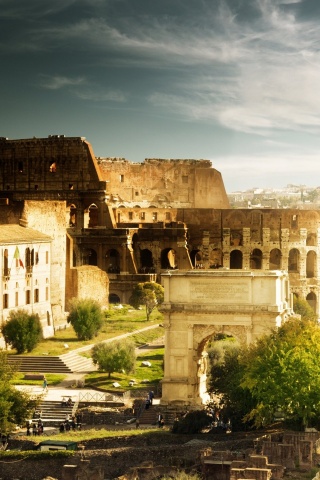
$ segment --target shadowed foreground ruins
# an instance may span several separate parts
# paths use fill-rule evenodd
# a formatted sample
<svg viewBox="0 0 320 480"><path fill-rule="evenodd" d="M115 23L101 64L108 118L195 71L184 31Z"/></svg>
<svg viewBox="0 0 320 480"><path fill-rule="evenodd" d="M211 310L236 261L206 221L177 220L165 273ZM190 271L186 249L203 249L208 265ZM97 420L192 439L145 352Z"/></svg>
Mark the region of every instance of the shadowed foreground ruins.
<svg viewBox="0 0 320 480"><path fill-rule="evenodd" d="M158 479L165 475L171 475L180 470L199 473L204 480L236 480L241 479L264 480L279 480L283 478L301 478L302 473L309 471L318 464L319 433L315 431L307 432L275 432L259 436L259 432L222 434L176 435L165 434L161 435L157 431L152 434L127 437L91 440L83 443L84 449L67 458L49 458L25 459L21 462L12 457L1 464L1 479L6 480L18 479L41 480L48 475L58 480L109 480L113 479L130 480L141 480ZM33 443L25 440L12 440L12 448L30 449Z"/></svg>

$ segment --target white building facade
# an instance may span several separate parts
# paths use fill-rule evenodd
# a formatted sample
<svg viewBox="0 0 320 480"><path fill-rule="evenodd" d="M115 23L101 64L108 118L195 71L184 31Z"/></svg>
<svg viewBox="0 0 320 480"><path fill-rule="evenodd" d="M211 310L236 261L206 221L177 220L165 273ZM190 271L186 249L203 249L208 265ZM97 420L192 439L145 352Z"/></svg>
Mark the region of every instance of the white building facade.
<svg viewBox="0 0 320 480"><path fill-rule="evenodd" d="M11 312L22 309L39 315L43 329L43 334L46 339L54 334L54 327L52 319L50 279L51 269L51 246L52 238L44 234L33 229L23 227L15 224L16 225L0 225L0 269L1 273L0 292L0 321L1 325L6 322Z"/></svg>

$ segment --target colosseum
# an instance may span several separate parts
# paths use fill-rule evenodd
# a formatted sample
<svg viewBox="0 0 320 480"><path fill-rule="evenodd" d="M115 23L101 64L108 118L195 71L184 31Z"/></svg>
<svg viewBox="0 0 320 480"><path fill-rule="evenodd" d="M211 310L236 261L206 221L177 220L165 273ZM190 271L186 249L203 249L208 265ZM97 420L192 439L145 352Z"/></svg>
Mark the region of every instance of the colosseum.
<svg viewBox="0 0 320 480"><path fill-rule="evenodd" d="M284 270L289 272L291 293L307 300L319 315L319 267L320 225L319 212L314 210L248 209L231 209L229 204L222 177L209 160L177 159L146 159L140 163L134 163L122 158L96 158L91 144L85 138L54 135L47 137L13 140L0 137L0 224L24 227L46 236L44 240L51 242L50 268L50 315L55 323L62 318L72 297L89 294L94 281L99 299L104 303L127 303L134 283L160 279L160 274L171 270L214 269L259 270ZM10 286L6 269L12 262L7 257L9 240L2 240L2 284L0 298L1 317L3 322L11 308L21 306L12 292L19 287L17 281ZM23 259L35 271L37 267L33 257L31 262L29 240L25 240ZM10 242L15 248L19 241L13 237ZM31 293L29 303L40 298Z"/></svg>

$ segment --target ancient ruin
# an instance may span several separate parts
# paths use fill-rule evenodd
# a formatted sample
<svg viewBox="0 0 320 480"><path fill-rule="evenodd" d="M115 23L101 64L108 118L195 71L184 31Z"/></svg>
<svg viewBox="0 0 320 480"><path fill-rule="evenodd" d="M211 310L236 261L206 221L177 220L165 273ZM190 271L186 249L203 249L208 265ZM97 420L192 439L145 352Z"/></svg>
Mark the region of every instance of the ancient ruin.
<svg viewBox="0 0 320 480"><path fill-rule="evenodd" d="M222 333L236 337L242 344L247 345L263 334L267 334L285 321L291 313L288 274L280 271L239 271L219 269L210 271L193 269L187 272L173 271L162 275L166 299L160 308L164 314L165 346L164 377L162 381L162 404L189 405L199 405L208 402L206 381L207 361L206 346L209 340L217 334Z"/></svg>
<svg viewBox="0 0 320 480"><path fill-rule="evenodd" d="M51 135L47 137L16 140L0 138L0 224L25 227L51 237L50 271L50 317L56 326L65 320L70 298L92 296L92 284L95 284L95 295L103 305L128 302L134 283L148 281L167 282L167 272L218 272L226 286L231 278L224 274L228 268L242 282L253 272L250 278L279 281L273 271L288 272L290 293L306 299L319 315L319 277L320 215L318 210L242 209L230 209L221 175L208 160L195 160L149 159L137 164L118 158L96 158L90 143L81 137L66 137L62 135ZM6 289L6 265L12 264L14 249L6 256L7 243L2 242L1 266L2 270L2 294L0 298L1 321L5 321L10 310L24 307L26 303L20 294L17 306L13 288ZM277 323L276 318L285 316L290 303L290 294L286 293L276 305L271 322ZM202 361L206 336L201 334L193 353L188 355L196 363ZM213 311L203 320L197 304L190 325L196 324L199 317L204 330L215 315ZM30 309L39 298L38 307L46 312L43 297L36 297L35 285L30 293ZM240 322L241 328L253 327L256 316L250 311L245 322ZM225 323L227 329L231 323L223 304ZM199 394L188 390L187 396L194 399ZM213 335L217 327L209 326L208 335ZM259 302L251 304L251 309L262 307ZM239 305L246 296L245 292L239 299ZM222 304L230 303L231 294ZM190 297L195 299L197 286ZM23 250L31 247L25 243ZM181 368L176 361L177 372ZM244 310L241 306L240 317Z"/></svg>

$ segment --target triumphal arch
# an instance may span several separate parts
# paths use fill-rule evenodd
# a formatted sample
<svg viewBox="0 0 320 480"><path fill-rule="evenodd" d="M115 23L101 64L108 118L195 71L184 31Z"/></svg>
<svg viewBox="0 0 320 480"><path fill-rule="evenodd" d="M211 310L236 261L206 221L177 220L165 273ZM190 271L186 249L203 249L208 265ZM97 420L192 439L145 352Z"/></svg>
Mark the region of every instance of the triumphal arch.
<svg viewBox="0 0 320 480"><path fill-rule="evenodd" d="M164 377L162 383L162 404L191 405L202 405L208 401L206 382L207 359L206 346L211 338L221 332L235 337L244 344L248 344L282 324L292 313L292 308L287 271L245 271L221 269L215 270L194 270L187 271L169 271L162 275L165 297L161 310L164 315L165 343Z"/></svg>

